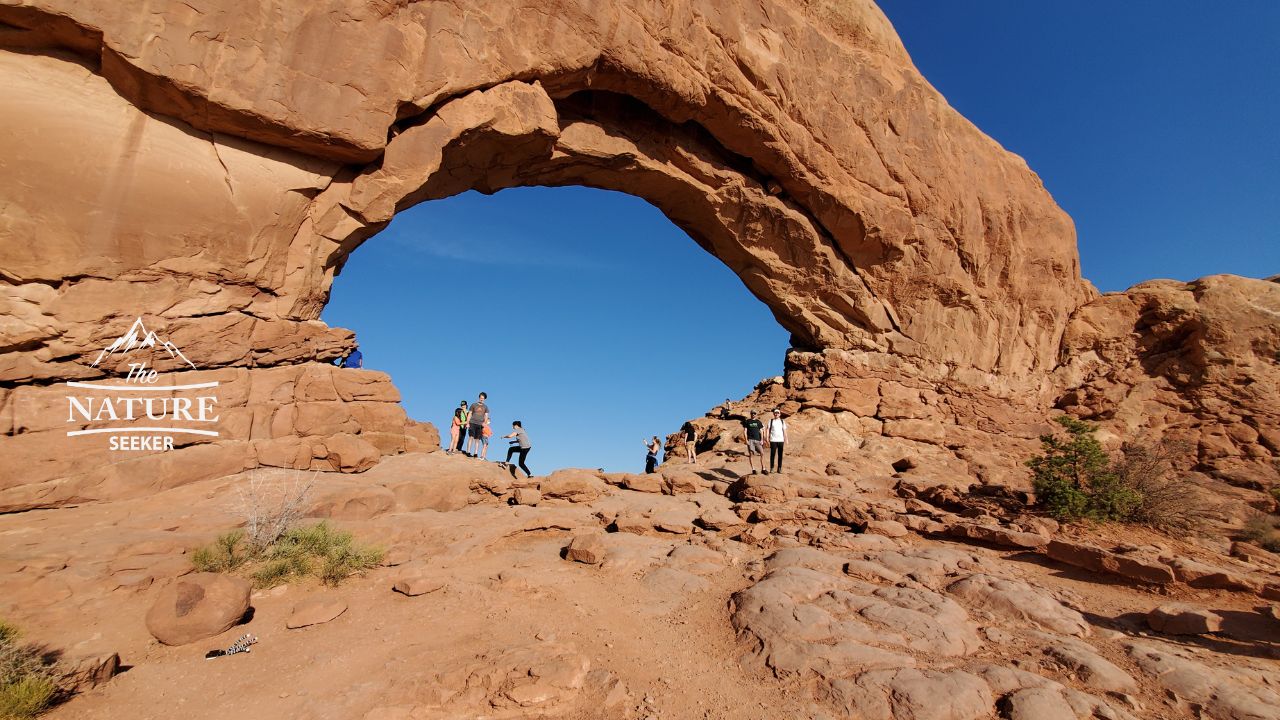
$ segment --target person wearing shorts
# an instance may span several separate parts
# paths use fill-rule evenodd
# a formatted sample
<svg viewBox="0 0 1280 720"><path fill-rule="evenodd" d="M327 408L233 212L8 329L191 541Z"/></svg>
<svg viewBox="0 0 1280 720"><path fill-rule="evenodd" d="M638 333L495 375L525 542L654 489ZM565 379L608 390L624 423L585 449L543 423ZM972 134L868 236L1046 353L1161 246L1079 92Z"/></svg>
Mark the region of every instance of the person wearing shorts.
<svg viewBox="0 0 1280 720"><path fill-rule="evenodd" d="M687 459L691 462L696 462L696 451L697 431L693 423L688 421L681 427L681 433L683 437L685 446Z"/></svg>
<svg viewBox="0 0 1280 720"><path fill-rule="evenodd" d="M763 440L762 436L763 424L758 418L756 410L751 410L749 419L742 422L745 430L748 460L752 475L756 474L756 464L758 461L762 473L766 474L763 463Z"/></svg>
<svg viewBox="0 0 1280 720"><path fill-rule="evenodd" d="M479 457L483 449L483 432L489 413L486 402L488 395L484 392L480 392L476 402L471 405L468 421L468 456L473 457Z"/></svg>

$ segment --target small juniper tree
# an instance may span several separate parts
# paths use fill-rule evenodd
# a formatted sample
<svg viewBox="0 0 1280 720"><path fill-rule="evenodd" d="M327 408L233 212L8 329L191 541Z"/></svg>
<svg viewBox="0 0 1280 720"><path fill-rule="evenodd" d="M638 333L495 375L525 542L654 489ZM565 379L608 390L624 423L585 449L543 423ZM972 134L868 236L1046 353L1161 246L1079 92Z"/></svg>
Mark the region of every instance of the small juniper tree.
<svg viewBox="0 0 1280 720"><path fill-rule="evenodd" d="M1109 459L1094 435L1097 426L1064 415L1054 419L1068 432L1065 439L1052 434L1040 436L1043 452L1026 462L1033 472L1033 484L1038 503L1047 508L1052 515L1063 520L1079 520L1089 515L1088 490L1095 480L1109 472Z"/></svg>
<svg viewBox="0 0 1280 720"><path fill-rule="evenodd" d="M1111 461L1094 435L1097 426L1065 415L1054 419L1067 433L1065 438L1049 434L1040 437L1043 452L1027 462L1034 475L1033 484L1039 503L1058 519L1069 521L1091 518L1103 520L1127 520L1142 506L1142 495L1124 483L1113 469Z"/></svg>

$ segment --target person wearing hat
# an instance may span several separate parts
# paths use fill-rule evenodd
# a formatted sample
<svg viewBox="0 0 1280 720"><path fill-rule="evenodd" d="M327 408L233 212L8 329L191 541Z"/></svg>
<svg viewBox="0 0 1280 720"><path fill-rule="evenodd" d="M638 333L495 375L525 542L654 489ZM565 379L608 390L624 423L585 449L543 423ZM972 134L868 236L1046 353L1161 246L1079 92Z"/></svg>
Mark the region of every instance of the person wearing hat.
<svg viewBox="0 0 1280 720"><path fill-rule="evenodd" d="M749 419L743 421L742 424L745 430L748 460L752 475L756 474L756 462L758 461L761 473L768 474L763 465L763 444L762 439L763 423L757 418L757 411L751 409Z"/></svg>

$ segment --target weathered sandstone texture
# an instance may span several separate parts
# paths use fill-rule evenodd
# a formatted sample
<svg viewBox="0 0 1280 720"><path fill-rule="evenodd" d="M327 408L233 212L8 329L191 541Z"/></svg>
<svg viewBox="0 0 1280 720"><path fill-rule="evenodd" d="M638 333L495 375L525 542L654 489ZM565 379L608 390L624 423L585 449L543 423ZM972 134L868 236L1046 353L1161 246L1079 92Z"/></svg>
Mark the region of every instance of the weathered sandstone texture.
<svg viewBox="0 0 1280 720"><path fill-rule="evenodd" d="M125 460L96 449L51 458L30 448L65 447L60 415L28 416L22 396L105 375L91 360L138 316L160 329L204 372L238 373L241 394L269 372L305 374L349 349L353 336L316 320L348 255L408 205L473 189L576 184L619 190L646 198L734 271L793 336L780 402L812 409L816 424L909 443L938 468L996 478L1011 474L1054 404L1157 430L1192 425L1200 446L1194 462L1262 487L1276 481L1276 383L1275 291L1257 281L1220 280L1245 306L1170 287L1101 298L1081 279L1072 225L1026 165L967 122L919 75L890 25L870 0L610 4L556 0L511 3L270 0L249 4L212 0L94 3L71 0L3 0L0 4L0 74L7 88L0 154L0 409L7 445L23 446L28 464L59 464L55 472L7 464L0 481L0 507L18 509L119 495L110 468L130 462L128 488L265 464L361 470L375 459L433 431L401 421L389 386L379 399L294 397L274 410L245 409L217 443ZM1149 326L1152 308L1174 308L1209 330L1163 350L1161 321ZM333 427L305 410L312 403L382 402L377 420L334 406ZM1196 358L1202 349L1213 371L1172 368L1165 356ZM1168 412L1158 421L1133 417L1149 396ZM1219 366L1214 352L1246 353L1250 365ZM906 459L889 447L888 463Z"/></svg>

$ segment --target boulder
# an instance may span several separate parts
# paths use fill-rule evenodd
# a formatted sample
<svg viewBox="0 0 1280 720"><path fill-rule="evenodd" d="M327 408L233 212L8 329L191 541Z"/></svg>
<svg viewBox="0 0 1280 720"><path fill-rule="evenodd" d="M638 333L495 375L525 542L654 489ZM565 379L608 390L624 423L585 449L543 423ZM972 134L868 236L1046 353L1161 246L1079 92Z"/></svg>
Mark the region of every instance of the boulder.
<svg viewBox="0 0 1280 720"><path fill-rule="evenodd" d="M521 487L513 489L512 496L517 505L530 506L537 506L542 499L542 494L537 488L529 487Z"/></svg>
<svg viewBox="0 0 1280 720"><path fill-rule="evenodd" d="M599 532L576 535L565 549L565 559L586 564L599 565L605 561L607 554L607 549Z"/></svg>
<svg viewBox="0 0 1280 720"><path fill-rule="evenodd" d="M1050 540L1042 534L1036 533L1021 532L998 526L983 525L974 523L956 523L946 527L945 534L951 537L1006 547L1020 549L1036 550L1046 547Z"/></svg>
<svg viewBox="0 0 1280 720"><path fill-rule="evenodd" d="M782 504L788 499L796 497L796 490L788 481L777 475L749 475L740 478L729 485L726 495L735 502L748 502Z"/></svg>
<svg viewBox="0 0 1280 720"><path fill-rule="evenodd" d="M647 473L645 474L627 474L623 475L620 485L626 489L638 492L655 493L662 493L664 488L664 476L657 473Z"/></svg>
<svg viewBox="0 0 1280 720"><path fill-rule="evenodd" d="M175 580L159 592L146 616L146 627L155 638L166 645L181 645L221 634L241 620L249 608L251 583L242 578L213 573L193 573Z"/></svg>
<svg viewBox="0 0 1280 720"><path fill-rule="evenodd" d="M1172 635L1201 635L1221 631L1223 618L1214 612L1205 609L1183 604L1167 604L1157 607L1148 613L1146 620L1149 627L1157 632Z"/></svg>
<svg viewBox="0 0 1280 720"><path fill-rule="evenodd" d="M336 618L346 611L347 607L346 601L338 597L330 595L317 595L306 599L296 605L286 623L286 628L291 629L326 623Z"/></svg>
<svg viewBox="0 0 1280 720"><path fill-rule="evenodd" d="M60 688L73 693L83 693L108 681L120 671L121 663L118 653L104 653L69 659L65 657L59 665L64 669L58 683Z"/></svg>
<svg viewBox="0 0 1280 720"><path fill-rule="evenodd" d="M1155 559L1132 555L1122 555L1089 544L1063 540L1051 540L1045 548L1046 554L1054 560L1095 572L1104 572L1151 584L1167 584L1175 581L1176 577L1171 567Z"/></svg>
<svg viewBox="0 0 1280 720"><path fill-rule="evenodd" d="M555 471L541 481L538 487L543 498L555 498L568 500L572 502L588 502L595 499L604 493L607 487L599 473L594 471L571 468Z"/></svg>

